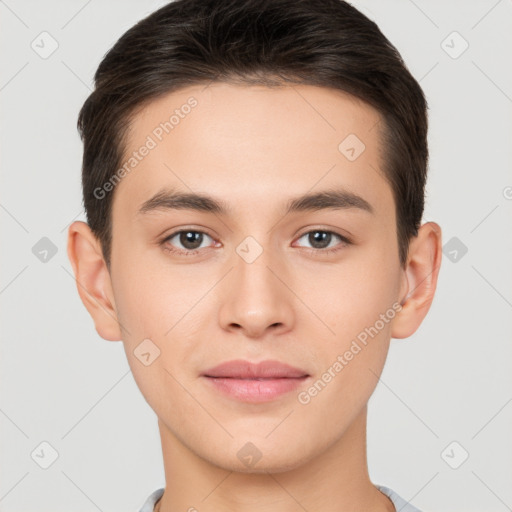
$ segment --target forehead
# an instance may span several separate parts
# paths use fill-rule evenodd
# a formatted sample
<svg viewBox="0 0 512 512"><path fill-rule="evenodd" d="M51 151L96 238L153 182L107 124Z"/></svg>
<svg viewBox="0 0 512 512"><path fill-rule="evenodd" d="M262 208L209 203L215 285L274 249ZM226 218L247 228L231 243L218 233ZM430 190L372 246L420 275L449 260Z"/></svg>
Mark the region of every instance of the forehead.
<svg viewBox="0 0 512 512"><path fill-rule="evenodd" d="M300 195L306 192L341 186L363 197L374 206L377 212L393 209L392 192L381 171L380 142L381 118L377 111L365 103L341 91L322 87L297 85L275 87L234 85L225 82L184 88L150 102L134 116L127 138L123 165L126 171L115 190L113 210L122 209L124 215L134 215L143 202L164 188L206 194L227 200L235 210L255 211L263 205L281 205L286 198Z"/></svg>

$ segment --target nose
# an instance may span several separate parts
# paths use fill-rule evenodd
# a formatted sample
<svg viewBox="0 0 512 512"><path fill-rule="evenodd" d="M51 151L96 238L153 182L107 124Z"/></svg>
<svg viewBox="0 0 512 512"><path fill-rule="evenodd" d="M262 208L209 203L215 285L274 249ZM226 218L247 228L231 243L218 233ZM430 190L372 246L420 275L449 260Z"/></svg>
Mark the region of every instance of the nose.
<svg viewBox="0 0 512 512"><path fill-rule="evenodd" d="M224 287L221 299L222 303L219 312L219 320L223 329L243 332L247 337L254 338L263 337L271 331L276 334L285 332L293 328L294 317L293 299L294 295L289 286L283 260L272 255L270 250L264 250L256 260L249 263L235 253L234 258L234 268L229 274L229 278Z"/></svg>

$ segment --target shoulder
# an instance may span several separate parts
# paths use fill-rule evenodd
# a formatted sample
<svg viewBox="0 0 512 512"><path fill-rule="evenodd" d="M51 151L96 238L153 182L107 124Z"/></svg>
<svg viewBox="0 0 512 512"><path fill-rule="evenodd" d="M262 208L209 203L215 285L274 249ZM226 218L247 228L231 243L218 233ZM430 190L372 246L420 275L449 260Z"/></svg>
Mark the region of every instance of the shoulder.
<svg viewBox="0 0 512 512"><path fill-rule="evenodd" d="M377 489L390 498L395 507L397 511L404 512L422 512L407 501L397 494L396 492L389 488L381 485L376 485Z"/></svg>
<svg viewBox="0 0 512 512"><path fill-rule="evenodd" d="M164 488L159 488L151 493L146 500L143 505L139 510L138 512L153 512L156 503L164 493Z"/></svg>

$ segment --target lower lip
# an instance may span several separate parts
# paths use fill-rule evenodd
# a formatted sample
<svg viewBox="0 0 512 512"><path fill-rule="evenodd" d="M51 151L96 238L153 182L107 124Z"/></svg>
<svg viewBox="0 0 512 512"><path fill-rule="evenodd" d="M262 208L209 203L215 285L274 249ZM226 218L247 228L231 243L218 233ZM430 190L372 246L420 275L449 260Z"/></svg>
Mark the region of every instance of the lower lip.
<svg viewBox="0 0 512 512"><path fill-rule="evenodd" d="M293 391L309 377L305 376L300 378L287 378L265 379L260 380L252 379L225 378L217 377L206 377L207 380L219 391L235 399L246 402L258 403L270 401L286 393Z"/></svg>

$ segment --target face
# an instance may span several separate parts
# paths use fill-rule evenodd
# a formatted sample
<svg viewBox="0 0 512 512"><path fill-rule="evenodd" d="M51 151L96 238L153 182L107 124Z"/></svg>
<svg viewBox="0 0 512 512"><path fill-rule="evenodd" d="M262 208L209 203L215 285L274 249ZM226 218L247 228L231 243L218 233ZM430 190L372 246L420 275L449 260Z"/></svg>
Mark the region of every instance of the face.
<svg viewBox="0 0 512 512"><path fill-rule="evenodd" d="M257 470L278 471L299 466L340 439L365 407L383 367L404 284L399 258L393 192L382 174L379 141L382 124L375 109L339 91L311 86L270 88L216 83L186 88L152 102L135 116L129 136L125 162L134 157L114 191L111 284L126 354L138 386L168 434L202 458L224 468L239 471L246 469L238 451L243 448L262 454ZM233 359L259 363L270 359L298 368L303 378L262 380L214 379L203 375L214 366ZM182 198L179 194L195 194L204 198Z"/></svg>

